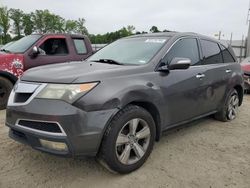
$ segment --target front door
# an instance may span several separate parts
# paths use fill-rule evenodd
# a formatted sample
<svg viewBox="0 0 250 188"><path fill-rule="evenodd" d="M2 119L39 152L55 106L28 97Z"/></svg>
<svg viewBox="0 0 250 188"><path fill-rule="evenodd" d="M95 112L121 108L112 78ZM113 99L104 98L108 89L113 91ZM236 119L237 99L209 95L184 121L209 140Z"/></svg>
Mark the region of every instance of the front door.
<svg viewBox="0 0 250 188"><path fill-rule="evenodd" d="M52 37L47 37L38 43L37 45L39 52L39 54L35 57L28 55L25 59L25 70L34 67L49 64L65 62L70 61L72 58L69 52L69 50L66 38L63 36L54 36Z"/></svg>
<svg viewBox="0 0 250 188"><path fill-rule="evenodd" d="M165 112L166 126L170 126L174 124L188 120L197 116L203 114L203 112L200 108L204 100L202 97L205 91L202 85L204 77L204 68L199 64L201 63L199 54L198 42L196 38L182 38L175 43L169 51L162 61L167 64L169 64L173 58L177 57L182 58L189 58L192 63L191 67L185 70L170 70L169 74L163 73L159 73L161 84L161 89L163 93L166 102L165 105Z"/></svg>

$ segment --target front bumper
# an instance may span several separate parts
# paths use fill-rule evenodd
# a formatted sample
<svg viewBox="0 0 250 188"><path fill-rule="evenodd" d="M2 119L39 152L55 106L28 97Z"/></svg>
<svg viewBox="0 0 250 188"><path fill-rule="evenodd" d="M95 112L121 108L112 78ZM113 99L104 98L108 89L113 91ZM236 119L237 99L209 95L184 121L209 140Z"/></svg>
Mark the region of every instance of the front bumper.
<svg viewBox="0 0 250 188"><path fill-rule="evenodd" d="M80 156L85 155L94 156L98 151L105 128L111 118L119 109L114 109L95 111L87 112L63 101L57 100L37 99L35 98L27 104L15 106L16 105L8 106L6 112L6 125L10 128L9 135L12 138L22 143L27 144L36 149L54 154L68 156ZM36 129L35 124L30 127L22 126L19 125L20 120L39 122L51 122L61 126L62 133L51 133L48 131L43 131ZM68 151L59 151L43 147L39 139L63 143L67 144Z"/></svg>

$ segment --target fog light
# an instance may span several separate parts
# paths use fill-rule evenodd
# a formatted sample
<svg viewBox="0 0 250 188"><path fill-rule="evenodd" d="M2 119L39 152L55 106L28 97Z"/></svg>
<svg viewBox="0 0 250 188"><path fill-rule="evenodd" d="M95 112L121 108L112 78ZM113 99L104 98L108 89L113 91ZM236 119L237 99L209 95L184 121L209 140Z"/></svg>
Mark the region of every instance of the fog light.
<svg viewBox="0 0 250 188"><path fill-rule="evenodd" d="M68 148L66 144L62 142L56 142L40 139L39 139L41 144L44 148L51 149L59 151L68 151Z"/></svg>

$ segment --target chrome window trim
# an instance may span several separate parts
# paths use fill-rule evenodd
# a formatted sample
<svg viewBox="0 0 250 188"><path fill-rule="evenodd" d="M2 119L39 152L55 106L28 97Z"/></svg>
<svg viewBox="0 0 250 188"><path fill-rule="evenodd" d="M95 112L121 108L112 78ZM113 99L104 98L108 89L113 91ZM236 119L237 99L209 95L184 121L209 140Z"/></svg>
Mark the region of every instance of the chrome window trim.
<svg viewBox="0 0 250 188"><path fill-rule="evenodd" d="M35 120L31 119L17 119L17 122L16 120L15 126L16 126L23 129L35 132L46 135L59 136L67 136L64 130L61 125L57 122L53 121ZM56 133L44 131L31 128L20 125L19 123L21 120L28 121L40 122L49 123L53 123L57 124L61 131L61 133Z"/></svg>
<svg viewBox="0 0 250 188"><path fill-rule="evenodd" d="M159 67L161 63L164 58L173 47L176 43L183 39L196 39L198 50L199 55L199 59L202 60L201 57L201 51L199 43L200 37L198 36L183 36L175 40L161 58L159 63L156 65L156 69L155 69L156 71ZM193 66L197 66L197 65L191 65ZM199 66L201 65L198 65L198 67Z"/></svg>
<svg viewBox="0 0 250 188"><path fill-rule="evenodd" d="M22 83L29 84L37 85L37 88L36 88L34 93L32 94L28 100L22 103L20 102L21 103L14 102L14 98L16 93L15 90L16 85L15 85L10 94L7 106L21 106L29 104L37 95L37 94L45 88L47 84L43 83L39 83L23 82L17 82L16 84Z"/></svg>

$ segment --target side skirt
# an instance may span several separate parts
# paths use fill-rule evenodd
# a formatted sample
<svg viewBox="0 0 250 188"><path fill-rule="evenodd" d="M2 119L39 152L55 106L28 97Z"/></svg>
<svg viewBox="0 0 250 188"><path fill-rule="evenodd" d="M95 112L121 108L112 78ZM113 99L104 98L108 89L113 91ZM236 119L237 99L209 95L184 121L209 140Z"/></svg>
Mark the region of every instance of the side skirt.
<svg viewBox="0 0 250 188"><path fill-rule="evenodd" d="M213 111L208 113L192 118L191 119L176 123L177 124L173 124L168 126L164 129L163 128L162 132L165 131L169 130L170 129L175 128L181 125L186 124L191 122L202 118L216 113L218 111Z"/></svg>

